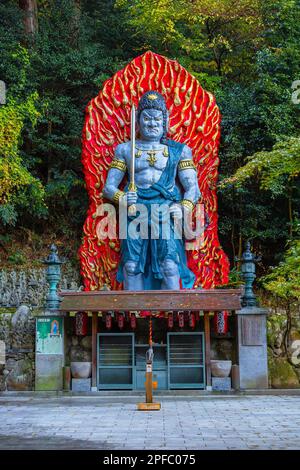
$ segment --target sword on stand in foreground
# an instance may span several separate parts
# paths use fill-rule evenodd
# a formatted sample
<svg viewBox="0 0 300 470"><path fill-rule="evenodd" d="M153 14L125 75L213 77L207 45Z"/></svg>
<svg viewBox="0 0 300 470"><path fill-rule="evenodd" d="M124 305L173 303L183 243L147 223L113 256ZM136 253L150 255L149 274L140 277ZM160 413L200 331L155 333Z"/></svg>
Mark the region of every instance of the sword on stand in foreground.
<svg viewBox="0 0 300 470"><path fill-rule="evenodd" d="M135 177L135 107L136 106L132 105L131 112L131 151L130 172L130 181L128 189L131 193L132 191L136 192ZM128 207L128 211L129 215L135 215L136 211L136 207L134 204Z"/></svg>

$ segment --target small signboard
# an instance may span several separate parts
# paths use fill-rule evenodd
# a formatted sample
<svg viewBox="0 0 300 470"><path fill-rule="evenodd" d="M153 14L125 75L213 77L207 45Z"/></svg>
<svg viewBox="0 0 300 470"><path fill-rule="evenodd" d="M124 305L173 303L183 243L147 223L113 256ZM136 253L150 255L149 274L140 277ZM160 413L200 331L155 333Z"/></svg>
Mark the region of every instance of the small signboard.
<svg viewBox="0 0 300 470"><path fill-rule="evenodd" d="M37 319L36 324L36 354L63 354L63 319L60 317L42 317Z"/></svg>
<svg viewBox="0 0 300 470"><path fill-rule="evenodd" d="M256 317L252 315L251 318L243 317L242 320L242 346L259 346L263 345L262 328L262 320L260 317Z"/></svg>

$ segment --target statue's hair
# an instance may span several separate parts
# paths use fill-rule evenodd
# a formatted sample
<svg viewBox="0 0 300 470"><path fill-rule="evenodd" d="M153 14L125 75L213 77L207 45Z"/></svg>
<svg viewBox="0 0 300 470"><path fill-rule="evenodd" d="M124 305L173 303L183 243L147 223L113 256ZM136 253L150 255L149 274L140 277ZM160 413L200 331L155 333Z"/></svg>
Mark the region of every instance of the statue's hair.
<svg viewBox="0 0 300 470"><path fill-rule="evenodd" d="M165 144L167 141L167 133L168 111L166 105L165 99L159 92L150 90L143 94L139 102L137 112L137 118L139 123L141 112L147 109L154 109L162 111L163 117L163 126L164 130L163 134L161 138L161 143Z"/></svg>

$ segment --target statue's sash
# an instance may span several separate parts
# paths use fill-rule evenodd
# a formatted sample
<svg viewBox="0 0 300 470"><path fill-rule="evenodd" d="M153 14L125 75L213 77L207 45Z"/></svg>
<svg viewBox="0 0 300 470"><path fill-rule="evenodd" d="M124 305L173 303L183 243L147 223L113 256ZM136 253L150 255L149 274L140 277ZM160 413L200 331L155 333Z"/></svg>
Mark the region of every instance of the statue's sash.
<svg viewBox="0 0 300 470"><path fill-rule="evenodd" d="M179 189L175 182L176 175L178 163L180 159L184 146L184 144L170 140L168 140L167 143L169 155L167 164L162 173L158 181L148 188L146 189L137 187L137 192L139 200L138 202L149 201L151 200L157 202L157 199L163 198L163 199L171 201L180 201L182 197Z"/></svg>

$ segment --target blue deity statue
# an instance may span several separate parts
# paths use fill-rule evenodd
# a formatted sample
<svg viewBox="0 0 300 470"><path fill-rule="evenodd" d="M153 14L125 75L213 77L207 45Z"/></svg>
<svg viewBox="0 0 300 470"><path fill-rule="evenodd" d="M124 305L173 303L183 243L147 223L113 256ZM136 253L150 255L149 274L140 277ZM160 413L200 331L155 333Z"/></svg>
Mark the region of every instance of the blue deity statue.
<svg viewBox="0 0 300 470"><path fill-rule="evenodd" d="M184 239L175 236L175 227L174 220L183 216L192 210L200 197L200 192L191 150L187 145L167 139L168 113L165 100L161 94L155 91L148 91L140 99L137 111L137 120L139 136L135 143L135 156L134 163L135 183L136 187L132 190L129 182L122 192L119 187L126 172L130 170L132 141L120 144L116 148L115 155L109 170L103 193L104 197L118 204L125 204L129 207L136 204L142 204L147 207L150 215L153 204L167 206L171 216L169 220L170 229L168 238L163 237L160 217L156 220L158 233L157 237L131 237L129 233L127 237L121 241L121 259L118 271L117 280L124 283L124 289L128 290L163 289L174 290L180 288L180 279L183 288L193 288L194 274L188 269L184 243ZM128 211L128 223L136 217Z"/></svg>

